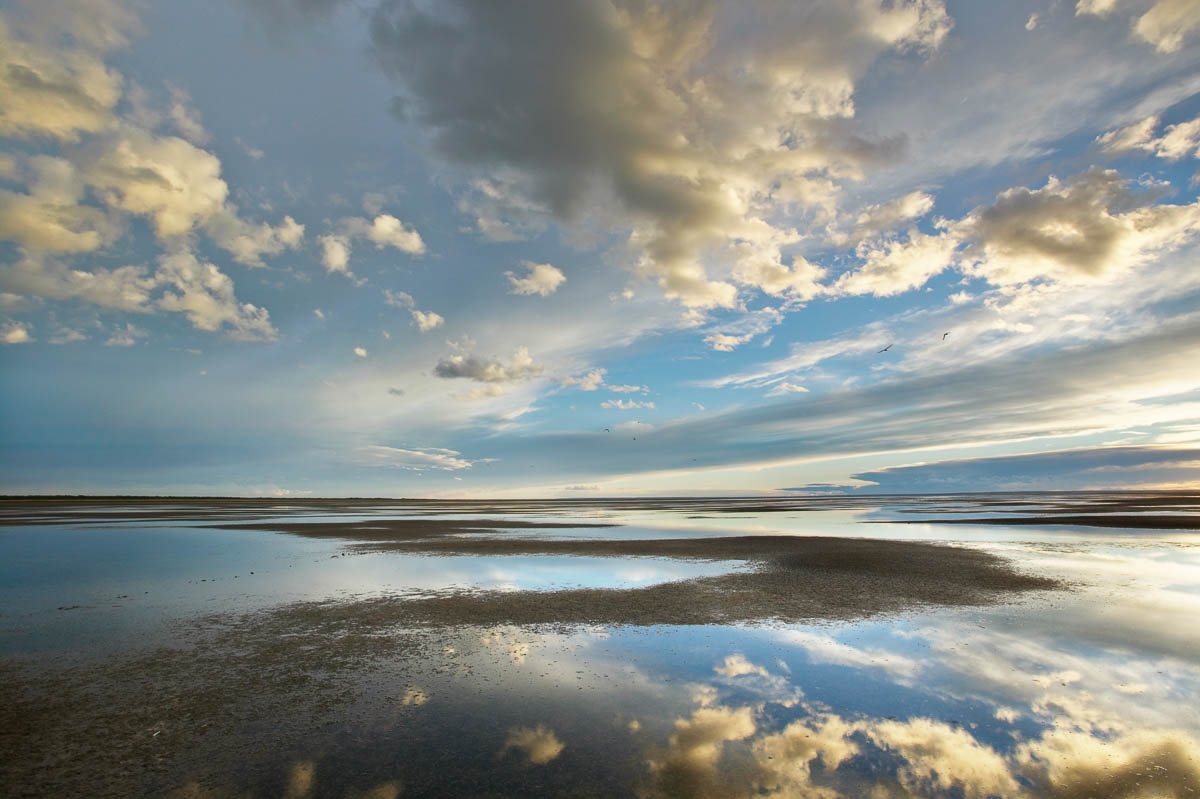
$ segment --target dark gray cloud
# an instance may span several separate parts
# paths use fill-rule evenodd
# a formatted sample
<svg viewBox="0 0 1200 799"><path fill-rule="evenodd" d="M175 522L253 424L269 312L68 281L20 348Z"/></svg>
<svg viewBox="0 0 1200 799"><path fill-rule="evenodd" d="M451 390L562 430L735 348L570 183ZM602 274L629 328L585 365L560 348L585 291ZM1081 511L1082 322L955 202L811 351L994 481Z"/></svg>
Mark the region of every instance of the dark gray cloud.
<svg viewBox="0 0 1200 799"><path fill-rule="evenodd" d="M371 33L377 60L401 90L394 113L428 132L436 152L461 171L468 196L461 206L476 213L479 229L501 239L530 226L529 213L537 210L567 222L579 221L585 207L591 224L628 237L631 260L671 295L692 306L734 305L737 290L729 279L777 294L813 295L820 270L782 257L780 247L799 240L796 231L776 225L777 211L830 208L838 181L857 176L863 165L894 160L905 145L903 136L875 140L854 129L854 84L885 50L927 51L938 45L952 24L939 0L880 4L816 1L799 7L762 1L747 12L709 0L561 2L546 0L501 5L487 0L450 0L439 4L387 0L373 14ZM510 209L520 212L511 225L503 218Z"/></svg>

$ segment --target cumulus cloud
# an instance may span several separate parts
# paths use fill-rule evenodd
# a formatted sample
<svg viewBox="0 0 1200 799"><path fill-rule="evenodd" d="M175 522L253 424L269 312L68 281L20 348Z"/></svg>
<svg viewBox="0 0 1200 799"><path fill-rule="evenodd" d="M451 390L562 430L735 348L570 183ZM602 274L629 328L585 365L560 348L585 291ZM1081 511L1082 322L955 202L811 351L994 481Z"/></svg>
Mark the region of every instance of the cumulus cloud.
<svg viewBox="0 0 1200 799"><path fill-rule="evenodd" d="M907 239L860 245L858 253L865 263L843 274L833 286L834 293L891 295L923 286L932 277L952 265L971 277L980 277L995 285L1013 285L1043 279L1071 282L1096 281L1139 266L1154 256L1177 248L1195 239L1200 227L1200 203L1182 205L1154 204L1155 191L1138 191L1116 171L1095 167L1064 180L1052 176L1042 188L1013 187L1000 193L992 204L978 207L958 221L941 220L941 231L928 235L912 229Z"/></svg>
<svg viewBox="0 0 1200 799"><path fill-rule="evenodd" d="M864 260L864 265L840 277L834 288L835 292L849 294L874 294L878 296L889 296L922 286L934 275L939 273L951 265L959 242L953 235L927 235L913 228L905 241L889 241L859 248L859 254Z"/></svg>
<svg viewBox="0 0 1200 799"><path fill-rule="evenodd" d="M541 374L544 367L535 363L530 355L527 347L519 347L514 353L508 364L492 359L481 358L472 354L460 353L445 357L438 361L433 372L436 376L449 379L464 378L480 382L497 384L527 380Z"/></svg>
<svg viewBox="0 0 1200 799"><path fill-rule="evenodd" d="M156 283L167 287L156 303L159 308L184 314L197 329L208 331L223 330L230 338L249 341L273 341L279 336L271 324L267 310L250 303L242 303L235 299L233 281L213 264L200 261L190 252L185 250L160 257L155 278Z"/></svg>
<svg viewBox="0 0 1200 799"><path fill-rule="evenodd" d="M647 762L660 794L673 797L736 796L742 794L721 771L719 764L727 742L744 740L757 732L751 708L700 707L689 718L677 719L665 750L648 752Z"/></svg>
<svg viewBox="0 0 1200 799"><path fill-rule="evenodd" d="M565 275L557 268L549 264L540 264L522 260L522 264L527 270L525 277L517 277L511 270L504 273L512 287L509 293L520 295L532 295L536 294L544 297L554 293L566 279Z"/></svg>
<svg viewBox="0 0 1200 799"><path fill-rule="evenodd" d="M123 327L116 329L105 342L105 346L114 347L129 347L135 345L139 339L144 338L148 335L147 331L137 327L127 322Z"/></svg>
<svg viewBox="0 0 1200 799"><path fill-rule="evenodd" d="M648 390L644 385L608 384L605 379L608 370L602 368L596 368L580 376L570 376L562 380L562 385L568 387L575 387L584 391L593 391L602 389L618 393L630 393Z"/></svg>
<svg viewBox="0 0 1200 799"><path fill-rule="evenodd" d="M720 333L714 333L704 337L703 341L711 346L714 350L724 352L731 352L739 345L748 341L753 338L752 334L738 336Z"/></svg>
<svg viewBox="0 0 1200 799"><path fill-rule="evenodd" d="M347 237L333 234L321 235L318 240L322 248L322 263L327 272L344 274L350 277L354 277L348 266L351 252L351 244Z"/></svg>
<svg viewBox="0 0 1200 799"><path fill-rule="evenodd" d="M285 216L280 224L273 226L265 222L255 225L244 220L239 216L236 206L228 205L205 220L205 229L212 241L230 253L237 262L253 267L263 267L262 256L276 256L288 249L297 249L303 244L305 229L304 225L296 222L291 216Z"/></svg>
<svg viewBox="0 0 1200 799"><path fill-rule="evenodd" d="M1164 54L1180 50L1186 37L1200 26L1200 7L1190 0L1156 0L1148 10L1136 17L1132 25L1134 34ZM1078 0L1076 7L1076 16L1089 15L1105 17L1117 10L1119 5L1126 5L1125 0Z"/></svg>
<svg viewBox="0 0 1200 799"><path fill-rule="evenodd" d="M764 676L769 676L769 672L765 669L750 662L742 654L735 654L726 657L721 665L714 667L714 671L718 674L731 677L753 674Z"/></svg>
<svg viewBox="0 0 1200 799"><path fill-rule="evenodd" d="M386 214L379 214L369 221L362 218L348 218L341 221L342 228L348 235L367 239L379 249L390 246L409 254L418 255L426 251L425 245L419 233L392 215Z"/></svg>
<svg viewBox="0 0 1200 799"><path fill-rule="evenodd" d="M644 408L645 409L655 409L655 403L651 401L639 401L616 399L612 399L601 402L601 408L628 410Z"/></svg>
<svg viewBox="0 0 1200 799"><path fill-rule="evenodd" d="M429 312L413 309L411 313L413 319L417 325L420 332L424 333L443 325L444 319L442 316L434 312Z"/></svg>
<svg viewBox="0 0 1200 799"><path fill-rule="evenodd" d="M1158 115L1152 115L1132 124L1103 134L1096 139L1097 145L1110 154L1118 154L1133 151L1141 151L1172 161L1188 157L1200 157L1200 117L1166 127L1161 136L1154 135L1160 123Z"/></svg>
<svg viewBox="0 0 1200 799"><path fill-rule="evenodd" d="M67 159L49 156L34 156L27 161L33 176L28 185L28 194L0 189L0 238L13 240L26 247L45 252L72 253L95 251L113 234L112 224L101 211L81 204L86 185L75 166Z"/></svg>
<svg viewBox="0 0 1200 799"><path fill-rule="evenodd" d="M541 725L534 727L514 727L509 730L500 755L514 749L521 752L530 765L545 765L559 756L565 747L552 730Z"/></svg>
<svg viewBox="0 0 1200 799"><path fill-rule="evenodd" d="M31 342L35 340L30 333L28 326L23 322L9 321L0 325L0 342L7 345L25 343Z"/></svg>
<svg viewBox="0 0 1200 799"><path fill-rule="evenodd" d="M356 452L356 462L364 465L397 468L408 471L455 471L467 469L477 462L462 457L459 451L440 448L399 448L381 445L372 445L359 448Z"/></svg>
<svg viewBox="0 0 1200 799"><path fill-rule="evenodd" d="M933 209L934 201L933 196L923 191L917 190L881 204L867 206L856 218L854 234L848 239L851 244L894 230L899 226L924 216Z"/></svg>
<svg viewBox="0 0 1200 799"><path fill-rule="evenodd" d="M102 132L113 124L113 111L123 92L122 75L103 64L103 53L124 43L127 35L137 29L137 20L118 4L92 0L75 8L73 21L66 15L58 15L73 36L68 45L53 35L59 31L38 24L46 17L30 19L6 16L0 23L0 94L6 99L0 107L0 136L20 138L48 137L68 142L77 141L82 134ZM47 3L42 12L50 16L54 10L49 6L65 7L64 3Z"/></svg>
<svg viewBox="0 0 1200 799"><path fill-rule="evenodd" d="M322 262L327 272L344 274L349 277L354 277L348 265L355 239L365 239L374 243L377 250L390 246L410 254L418 255L425 253L425 245L418 232L391 215L381 213L372 220L356 217L343 218L338 224L336 231L320 236L318 240L322 247Z"/></svg>
<svg viewBox="0 0 1200 799"><path fill-rule="evenodd" d="M881 54L890 51L925 53L939 46L952 24L939 0L912 0L890 4L818 2L799 7L772 4L735 20L716 2L652 4L591 2L564 4L545 0L502 10L480 0L459 0L435 10L416 4L385 3L372 19L373 44L383 66L402 91L395 113L424 127L443 160L462 180L465 202L481 230L516 236L538 214L584 228L582 208L593 209L585 224L624 235L631 266L660 285L667 295L693 307L735 306L740 284L774 293L811 295L816 268L781 252L798 234L774 223L776 212L788 208L827 213L840 180L857 178L865 164L896 157L898 141L873 142L850 131L855 83Z"/></svg>

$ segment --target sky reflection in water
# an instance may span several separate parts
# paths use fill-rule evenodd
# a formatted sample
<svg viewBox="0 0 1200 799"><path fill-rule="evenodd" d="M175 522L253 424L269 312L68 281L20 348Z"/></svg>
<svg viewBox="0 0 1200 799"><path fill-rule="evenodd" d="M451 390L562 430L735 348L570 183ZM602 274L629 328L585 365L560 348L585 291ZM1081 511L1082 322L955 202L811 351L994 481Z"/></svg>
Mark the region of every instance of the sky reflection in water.
<svg viewBox="0 0 1200 799"><path fill-rule="evenodd" d="M256 745L252 754L169 775L177 796L215 796L225 788L289 796L562 795L869 797L937 796L1182 797L1200 793L1200 537L1192 533L1075 528L857 524L891 513L863 507L819 512L709 514L646 510L603 510L608 520L636 525L644 537L660 537L659 530L731 533L761 530L955 541L1001 553L1028 571L1067 578L1078 587L990 607L929 610L842 624L542 629L461 627L438 631L419 659L385 659L342 670L337 677L348 690L326 724L285 739L248 725L237 733ZM20 660L49 649L112 655L135 633L166 629L197 613L259 611L299 600L432 590L450 586L521 589L642 584L725 572L729 563L563 557L436 557L356 552L345 542L262 532L194 529L176 521L169 525L10 527L0 532L4 654ZM521 531L521 535L605 536L628 528ZM552 515L595 520L595 514L568 507ZM494 508L479 518L501 518Z"/></svg>

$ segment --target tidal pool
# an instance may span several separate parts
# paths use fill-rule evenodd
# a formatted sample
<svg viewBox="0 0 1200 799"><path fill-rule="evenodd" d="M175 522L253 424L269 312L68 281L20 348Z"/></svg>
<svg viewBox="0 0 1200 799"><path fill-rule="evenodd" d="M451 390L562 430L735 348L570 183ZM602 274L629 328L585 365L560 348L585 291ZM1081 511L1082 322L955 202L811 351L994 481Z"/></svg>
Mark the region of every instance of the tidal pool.
<svg viewBox="0 0 1200 799"><path fill-rule="evenodd" d="M0 796L628 796L659 797L1186 797L1200 790L1200 546L1198 497L1185 494L1050 494L571 502L7 500L0 512Z"/></svg>

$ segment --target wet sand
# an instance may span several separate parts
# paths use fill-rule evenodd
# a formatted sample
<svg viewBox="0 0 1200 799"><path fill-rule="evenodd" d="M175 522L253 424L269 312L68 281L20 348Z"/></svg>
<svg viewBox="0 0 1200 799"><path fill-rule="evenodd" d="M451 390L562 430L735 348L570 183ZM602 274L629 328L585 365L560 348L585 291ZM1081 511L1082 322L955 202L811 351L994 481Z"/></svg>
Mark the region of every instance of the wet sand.
<svg viewBox="0 0 1200 799"><path fill-rule="evenodd" d="M130 518L204 522L217 535L235 535L244 528L343 541L350 553L382 550L415 555L659 558L729 562L729 573L640 587L543 591L498 591L458 589L357 599L292 603L256 613L224 614L175 621L176 643L95 663L69 658L12 657L0 662L0 792L7 796L105 796L164 795L198 776L207 784L272 785L283 795L278 768L301 746L313 751L354 729L366 685L428 683L452 665L449 641L509 628L556 631L596 627L845 621L931 608L987 605L1065 586L1052 580L1023 574L1005 559L975 549L915 542L824 537L748 536L627 540L603 539L606 522L423 518L314 523L279 521L280 513L359 512L371 503L261 503L179 501L125 513L90 500L74 508L38 502L7 506L7 517L28 525L68 517L102 526ZM595 539L541 539L536 532L595 527ZM537 506L562 513L562 504L517 503L517 513L537 512ZM473 503L474 512L502 514L513 510L491 503ZM381 774L345 790L365 789L389 776ZM730 504L706 503L705 513Z"/></svg>

